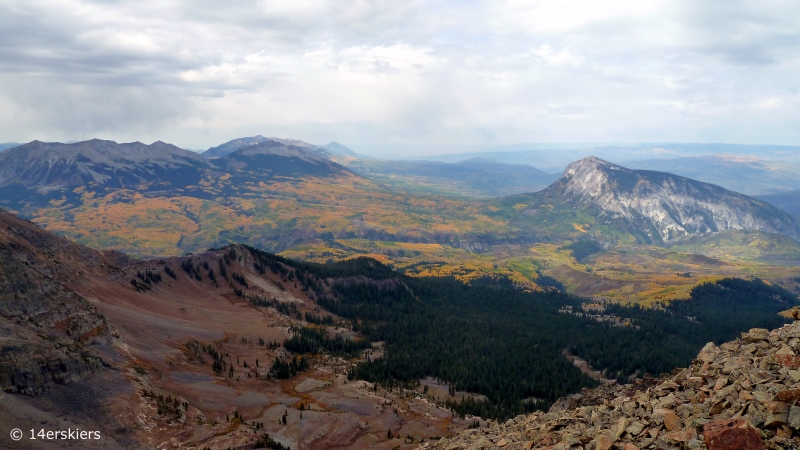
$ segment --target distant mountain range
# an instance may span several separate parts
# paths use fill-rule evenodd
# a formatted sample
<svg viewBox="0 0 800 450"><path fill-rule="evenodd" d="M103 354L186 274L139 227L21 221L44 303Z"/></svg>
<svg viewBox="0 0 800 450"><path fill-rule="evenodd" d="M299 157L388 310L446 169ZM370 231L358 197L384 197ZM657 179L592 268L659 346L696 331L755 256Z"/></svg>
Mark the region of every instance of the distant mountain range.
<svg viewBox="0 0 800 450"><path fill-rule="evenodd" d="M508 164L495 162L484 158L475 158L454 163L431 161L393 160L346 158L334 158L356 173L399 190L420 193L426 191L444 194L474 197L496 197L542 190L559 177L557 174L549 174L527 164Z"/></svg>
<svg viewBox="0 0 800 450"><path fill-rule="evenodd" d="M796 219L766 203L720 187L663 172L627 169L594 157L576 161L559 177L526 165L513 165L477 159L455 163L420 161L397 162L333 155L321 149L268 139L240 147L224 156L211 159L161 142L120 144L98 140L67 144L32 142L0 153L0 206L81 244L98 249L113 249L138 257L170 257L238 242L318 263L368 254L418 276L453 276L467 283L485 276L505 276L522 286L558 286L569 291L631 301L683 298L691 286L719 275L754 275L793 286L800 254ZM632 275L637 280L632 291L627 291ZM665 274L653 282L650 274ZM682 251L696 254L676 257Z"/></svg>
<svg viewBox="0 0 800 450"><path fill-rule="evenodd" d="M746 155L720 154L716 155L635 161L628 162L624 165L634 169L659 170L710 183L750 195L767 195L789 190L800 189L800 163L781 161L769 161Z"/></svg>
<svg viewBox="0 0 800 450"><path fill-rule="evenodd" d="M277 138L273 137L267 138L260 135L250 137L238 138L215 147L210 148L201 154L202 156L209 159L220 158L240 149L267 141L272 141L280 143L287 146L291 146L303 148L309 151L317 153L323 156L331 155L359 157L359 155L344 145L334 142L321 146L310 144L301 140Z"/></svg>
<svg viewBox="0 0 800 450"><path fill-rule="evenodd" d="M424 161L454 163L478 159L499 164L529 165L552 172L561 171L571 162L592 155L617 163L629 168L662 171L717 185L727 189L757 197L794 215L800 215L800 196L796 194L800 187L800 146L790 146L713 144L632 144L628 145L560 144L521 144L480 152L436 155L417 158ZM520 193L505 189L504 195ZM360 172L359 168L353 165L353 170Z"/></svg>
<svg viewBox="0 0 800 450"><path fill-rule="evenodd" d="M12 148L0 154L0 191L18 197L20 189L35 190L44 193L55 191L72 192L76 187L168 192L172 190L197 187L205 177L213 177L222 170L234 172L236 181L252 180L263 181L272 177L355 175L316 150L272 140L262 140L255 144L240 147L222 157L210 160L197 154L160 141L149 145L138 142L121 144L111 141L95 139L71 144L34 142Z"/></svg>
<svg viewBox="0 0 800 450"><path fill-rule="evenodd" d="M527 165L511 165L480 159L449 163L425 161L387 161L332 155L327 149L300 141L257 137L235 140L208 151L220 157L210 158L161 142L120 144L110 141L94 140L70 144L31 142L0 153L0 205L69 233L81 242L155 255L144 243L157 238L157 248L170 248L171 254L233 242L246 242L277 250L322 238L361 238L409 242L438 242L473 250L506 243L554 242L592 238L608 243L628 242L631 237L643 243L669 245L682 239L727 230L752 230L800 238L797 224L791 216L764 202L710 184L663 172L628 169L591 156L571 164L560 178ZM143 226L154 231L150 234L130 234ZM461 196L441 197L442 192ZM92 226L88 234L80 226Z"/></svg>
<svg viewBox="0 0 800 450"><path fill-rule="evenodd" d="M707 156L724 154L742 156L758 156L761 160L792 162L800 159L800 146L752 145L720 144L663 143L609 144L588 144L518 144L493 148L483 151L433 155L408 159L439 161L452 163L474 158L485 158L499 163L516 164L528 164L548 172L560 172L571 162L589 156L594 156L631 167L632 162L659 159L672 159Z"/></svg>
<svg viewBox="0 0 800 450"><path fill-rule="evenodd" d="M213 166L212 172L219 170L229 173L233 176L233 182L262 182L269 178L277 176L286 177L308 177L355 176L352 172L339 164L328 159L325 154L317 149L296 145L286 141L264 140L254 144L240 147L236 150L218 158L210 160L209 164Z"/></svg>
<svg viewBox="0 0 800 450"><path fill-rule="evenodd" d="M12 148L0 154L0 188L15 186L45 190L62 189L73 189L80 186L102 186L110 188L119 188L145 185L149 188L163 189L179 187L200 182L201 171L209 168L209 163L198 154L159 141L148 146L139 142L121 144L111 141L95 139L72 144L50 143L35 141Z"/></svg>

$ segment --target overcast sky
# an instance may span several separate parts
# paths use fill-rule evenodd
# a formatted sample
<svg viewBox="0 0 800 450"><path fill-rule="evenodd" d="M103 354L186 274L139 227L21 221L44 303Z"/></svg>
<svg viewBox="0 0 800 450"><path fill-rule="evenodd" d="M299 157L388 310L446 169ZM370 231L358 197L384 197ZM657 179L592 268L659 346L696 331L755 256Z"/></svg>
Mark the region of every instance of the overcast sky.
<svg viewBox="0 0 800 450"><path fill-rule="evenodd" d="M714 142L800 145L800 3L796 1L679 0L429 1L149 1L0 0L0 141L73 140L98 137L122 141L167 141L186 148L206 148L234 138L258 134L301 139L315 143L338 141L360 152L387 155L404 150L417 153L539 142Z"/></svg>

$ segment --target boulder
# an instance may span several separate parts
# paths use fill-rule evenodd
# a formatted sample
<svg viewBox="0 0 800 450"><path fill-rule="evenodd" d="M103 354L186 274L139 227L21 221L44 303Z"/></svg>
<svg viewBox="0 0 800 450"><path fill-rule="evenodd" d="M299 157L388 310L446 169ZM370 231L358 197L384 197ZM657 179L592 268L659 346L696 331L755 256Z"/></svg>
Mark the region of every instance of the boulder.
<svg viewBox="0 0 800 450"><path fill-rule="evenodd" d="M720 420L706 423L703 428L703 436L705 444L708 450L765 450L765 446L758 432L753 428L745 420Z"/></svg>

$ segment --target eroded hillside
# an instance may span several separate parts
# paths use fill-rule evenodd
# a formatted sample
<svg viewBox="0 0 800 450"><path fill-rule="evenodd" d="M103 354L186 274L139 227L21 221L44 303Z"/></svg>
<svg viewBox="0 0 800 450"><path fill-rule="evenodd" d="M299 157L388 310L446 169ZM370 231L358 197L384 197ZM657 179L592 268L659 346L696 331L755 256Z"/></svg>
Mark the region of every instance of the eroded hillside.
<svg viewBox="0 0 800 450"><path fill-rule="evenodd" d="M359 359L381 355L380 344L363 346L347 323L321 309L309 296L310 277L300 282L291 268L275 261L258 260L244 247L233 247L196 256L135 262L115 253L106 255L74 244L3 212L0 218L2 238L1 300L0 379L3 388L0 421L9 428L33 422L45 427L77 427L100 431L104 439L97 442L64 442L66 446L108 448L224 448L273 441L292 448L360 447L366 444L392 448L466 429L468 422L437 406L435 397L400 388L380 389L364 382L348 380L348 372ZM318 330L321 341L341 346L324 353L285 348L303 330ZM46 448L53 443L25 439L14 448ZM317 293L326 291L325 280L313 280Z"/></svg>

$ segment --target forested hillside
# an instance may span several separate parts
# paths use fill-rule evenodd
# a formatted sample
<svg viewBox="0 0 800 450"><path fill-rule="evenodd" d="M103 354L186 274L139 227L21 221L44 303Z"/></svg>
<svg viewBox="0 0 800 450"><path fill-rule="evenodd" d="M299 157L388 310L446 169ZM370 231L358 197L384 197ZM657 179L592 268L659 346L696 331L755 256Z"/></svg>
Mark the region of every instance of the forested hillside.
<svg viewBox="0 0 800 450"><path fill-rule="evenodd" d="M698 350L708 341L722 342L736 337L739 332L755 327L776 327L785 321L777 313L797 304L796 296L758 280L728 279L694 288L691 302L676 301L664 308L641 309L607 305L604 316L628 320L600 322L594 317L563 313L565 305L577 311L586 300L555 291L526 293L504 278L483 278L468 284L446 277L415 278L404 276L369 258L359 258L325 265L292 261L250 248L261 267L293 267L292 275L314 296L319 305L347 320L368 342L384 342L383 357L361 362L351 372L349 377L376 382L385 387L397 386L414 387L422 377L432 376L451 384L453 389L484 394L488 400L450 404L458 413L503 419L532 409L545 408L559 397L599 383L574 367L562 353L568 349L611 377L625 380L629 375L660 374L689 363ZM302 351L323 351L344 356L352 355L353 347L331 346L324 335L306 332L303 346L285 345Z"/></svg>

